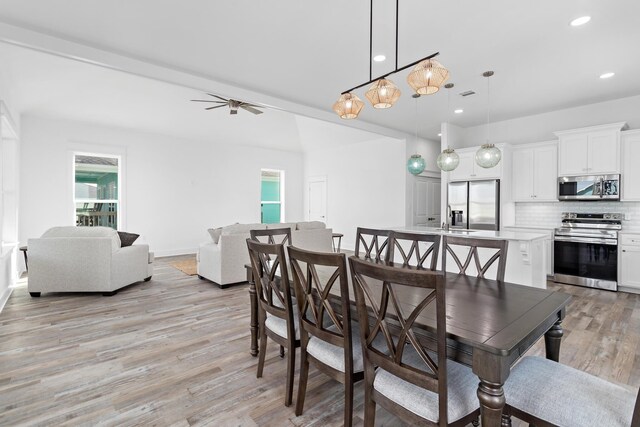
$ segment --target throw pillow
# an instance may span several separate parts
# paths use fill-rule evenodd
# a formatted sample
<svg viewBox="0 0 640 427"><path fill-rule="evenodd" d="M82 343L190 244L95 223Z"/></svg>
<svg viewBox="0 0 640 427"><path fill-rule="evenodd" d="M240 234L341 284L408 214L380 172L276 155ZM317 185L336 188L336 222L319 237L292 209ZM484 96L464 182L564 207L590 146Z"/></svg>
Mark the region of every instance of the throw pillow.
<svg viewBox="0 0 640 427"><path fill-rule="evenodd" d="M219 228L211 228L207 230L211 237L214 242L214 243L218 244L220 236L222 232L222 227L217 227Z"/></svg>
<svg viewBox="0 0 640 427"><path fill-rule="evenodd" d="M131 233L124 232L118 231L118 234L120 238L121 243L121 247L124 247L131 246L139 236L139 234Z"/></svg>

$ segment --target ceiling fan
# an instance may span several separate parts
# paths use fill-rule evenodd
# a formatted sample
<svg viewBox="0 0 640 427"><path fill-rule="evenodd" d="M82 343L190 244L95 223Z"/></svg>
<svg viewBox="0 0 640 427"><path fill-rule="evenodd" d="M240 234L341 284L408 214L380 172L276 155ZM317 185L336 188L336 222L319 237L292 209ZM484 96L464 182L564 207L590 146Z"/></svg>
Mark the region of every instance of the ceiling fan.
<svg viewBox="0 0 640 427"><path fill-rule="evenodd" d="M237 100L232 99L228 99L209 93L206 94L210 96L219 99L217 100L190 100L196 102L200 102L220 104L205 108L205 110L210 110L227 106L229 107L231 116L238 113L238 109L241 108L252 113L257 115L264 113L254 107L259 107L258 105L252 104Z"/></svg>

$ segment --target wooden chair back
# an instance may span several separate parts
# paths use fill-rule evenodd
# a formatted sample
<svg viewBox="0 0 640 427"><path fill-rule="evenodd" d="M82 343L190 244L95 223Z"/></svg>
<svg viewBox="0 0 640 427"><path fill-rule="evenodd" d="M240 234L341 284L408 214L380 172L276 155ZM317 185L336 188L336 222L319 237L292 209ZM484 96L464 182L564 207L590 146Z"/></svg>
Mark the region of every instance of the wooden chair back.
<svg viewBox="0 0 640 427"><path fill-rule="evenodd" d="M446 317L445 308L445 281L442 273L426 270L395 268L389 265L372 263L352 256L349 260L364 353L365 376L377 366L408 382L438 394L439 403L440 425L447 425ZM414 332L414 322L425 310L429 310L429 316L435 318L435 358L432 353L426 351L427 343L425 337ZM410 305L402 302L401 293L407 287L424 289L424 298L412 301ZM419 366L411 366L403 362L403 355L408 345L414 349L423 363ZM383 348L376 348L373 343L378 336L382 336L386 344ZM430 340L428 348L433 349L434 343Z"/></svg>
<svg viewBox="0 0 640 427"><path fill-rule="evenodd" d="M310 335L330 344L344 348L346 372L352 372L352 343L348 276L346 265L346 259L345 254L313 252L289 246L288 250L291 270L300 317L301 333L301 342L303 346L307 343ZM330 294L335 287L339 290L339 296Z"/></svg>
<svg viewBox="0 0 640 427"><path fill-rule="evenodd" d="M255 230L250 230L250 235L251 239L265 243L273 244L277 244L292 245L291 228L287 227L288 228L265 229Z"/></svg>
<svg viewBox="0 0 640 427"><path fill-rule="evenodd" d="M358 227L357 229L355 251L355 256L360 257L378 262L384 262L388 261L388 239L391 232L390 230L384 230Z"/></svg>
<svg viewBox="0 0 640 427"><path fill-rule="evenodd" d="M477 277L484 278L486 273L493 264L498 260L496 280L500 281L504 281L508 243L506 240L497 240L475 239L466 237L448 236L443 236L443 259L442 263L443 271L447 272L447 261L448 255L451 255L459 270L459 274L467 274L466 271L473 259L477 273ZM484 264L481 263L478 251L479 248L495 249L497 251L492 254ZM468 247L468 252L465 260L463 263L451 246Z"/></svg>
<svg viewBox="0 0 640 427"><path fill-rule="evenodd" d="M422 269L436 270L437 266L441 237L438 235L429 235L417 233L401 232L392 231L390 234L388 242L388 260L396 266L406 267L410 266Z"/></svg>
<svg viewBox="0 0 640 427"><path fill-rule="evenodd" d="M294 337L293 307L289 276L283 244L273 244L257 242L251 239L247 239L247 243L256 291L260 308L265 312L287 321L287 337Z"/></svg>

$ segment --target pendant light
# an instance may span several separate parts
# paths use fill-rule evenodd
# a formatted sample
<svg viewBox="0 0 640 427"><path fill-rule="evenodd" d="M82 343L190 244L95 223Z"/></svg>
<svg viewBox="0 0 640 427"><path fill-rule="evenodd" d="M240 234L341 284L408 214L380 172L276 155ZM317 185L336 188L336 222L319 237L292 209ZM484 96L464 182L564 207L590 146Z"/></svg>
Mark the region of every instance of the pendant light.
<svg viewBox="0 0 640 427"><path fill-rule="evenodd" d="M343 119L353 119L357 118L360 112L364 106L364 102L356 95L350 93L346 93L341 95L337 102L333 106L333 110Z"/></svg>
<svg viewBox="0 0 640 427"><path fill-rule="evenodd" d="M390 80L384 78L380 78L366 91L365 96L370 102L374 108L381 109L392 107L400 97L401 93L398 87Z"/></svg>
<svg viewBox="0 0 640 427"><path fill-rule="evenodd" d="M496 166L501 161L501 152L499 148L495 147L495 145L490 143L489 134L489 126L490 122L489 118L490 108L490 95L489 78L494 75L494 71L487 71L483 73L483 77L487 78L487 136L486 143L481 146L476 153L475 158L476 164L484 168L491 168Z"/></svg>
<svg viewBox="0 0 640 427"><path fill-rule="evenodd" d="M449 71L440 63L434 59L428 59L421 62L412 70L407 77L407 83L415 90L417 94L424 95L428 95L435 94L449 77Z"/></svg>
<svg viewBox="0 0 640 427"><path fill-rule="evenodd" d="M449 172L457 168L459 164L460 159L458 154L452 148L447 148L438 156L437 161L437 165L441 171ZM447 90L448 96L448 112L450 109L450 89L454 87L454 83L449 83L444 86Z"/></svg>
<svg viewBox="0 0 640 427"><path fill-rule="evenodd" d="M424 160L420 154L411 155L407 162L407 171L414 175L418 175L424 171L426 165ZM415 104L415 135L416 147L417 149L418 137L418 98L421 96L418 94L411 95L416 99Z"/></svg>

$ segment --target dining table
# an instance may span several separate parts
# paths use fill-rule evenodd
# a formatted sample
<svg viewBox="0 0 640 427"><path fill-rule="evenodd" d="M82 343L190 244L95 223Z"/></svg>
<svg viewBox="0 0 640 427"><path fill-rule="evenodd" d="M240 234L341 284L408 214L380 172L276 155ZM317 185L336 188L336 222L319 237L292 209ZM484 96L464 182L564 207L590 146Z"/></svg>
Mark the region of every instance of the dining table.
<svg viewBox="0 0 640 427"><path fill-rule="evenodd" d="M478 394L483 426L503 426L502 412L506 402L503 387L509 376L511 368L526 351L544 336L546 357L557 362L559 358L561 339L563 335L562 323L571 296L560 292L460 274L447 273L444 277L446 285L446 312L447 358L469 366L479 379ZM258 301L251 266L246 264L251 313L250 324L251 339L250 354L258 356ZM407 313L424 298L424 289L404 287L398 295L401 306ZM433 334L435 330L435 312L427 309L416 320L414 326L426 335ZM355 306L354 297L350 294L350 298ZM503 425L508 425L506 418Z"/></svg>

